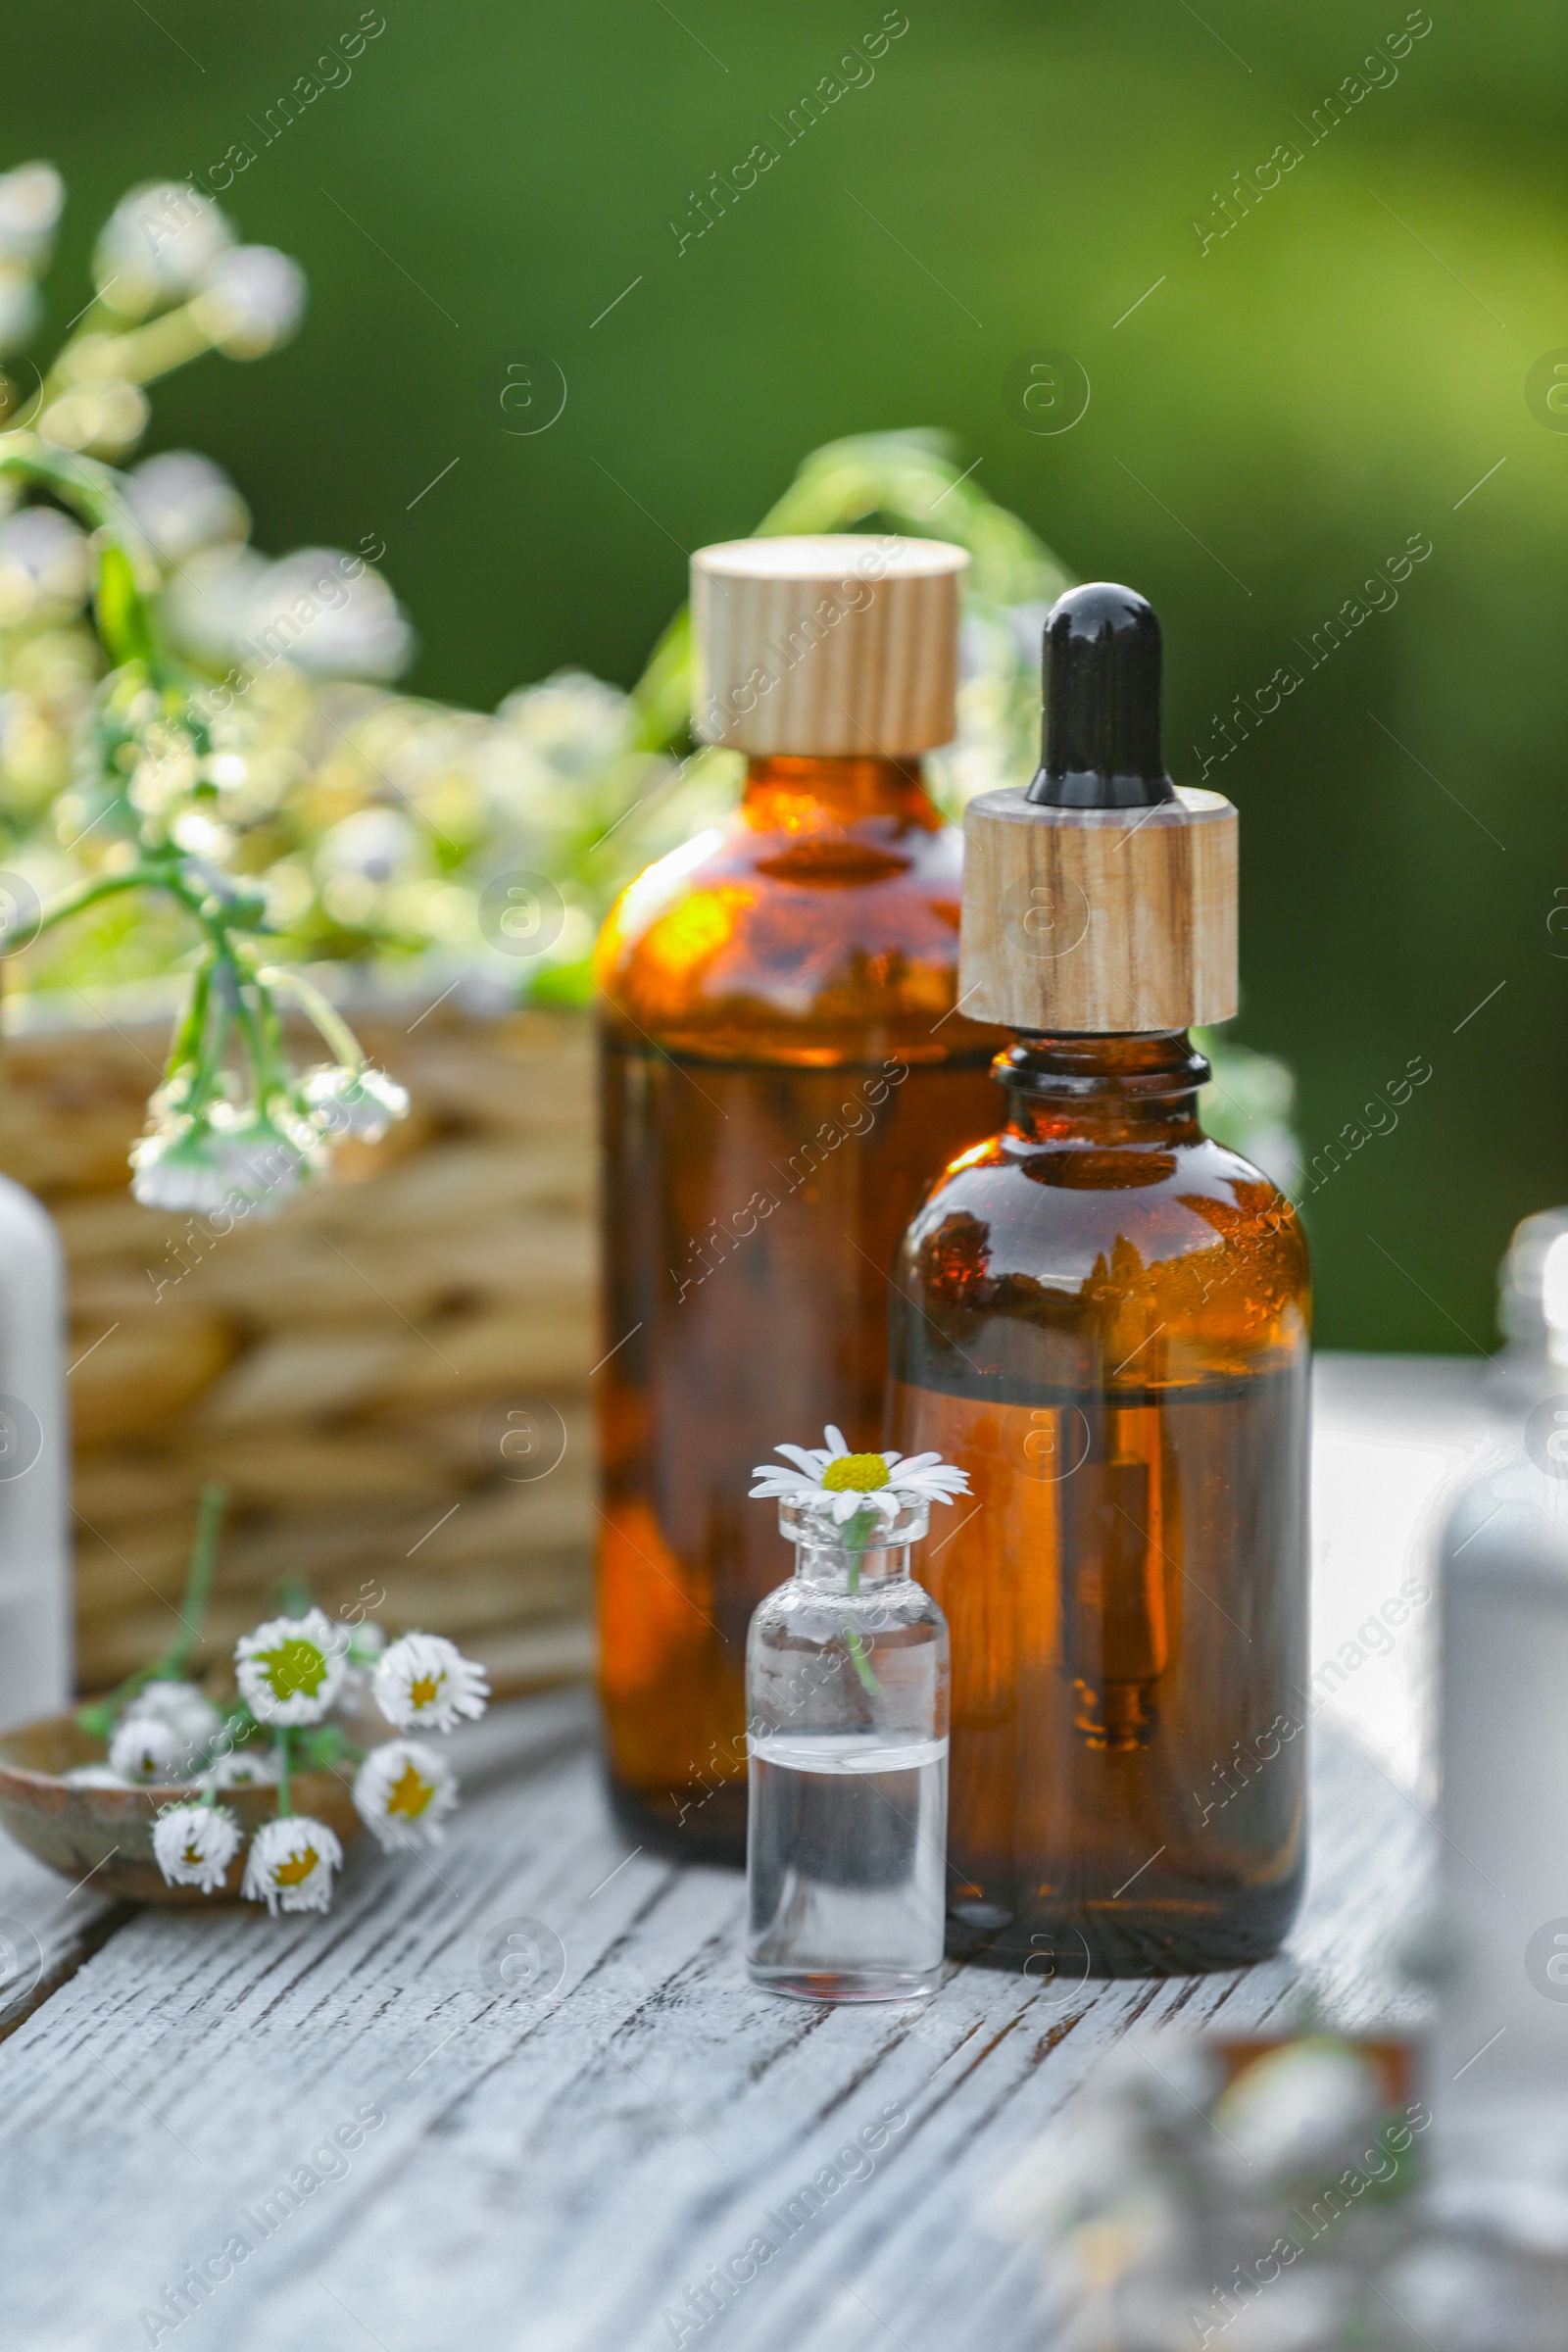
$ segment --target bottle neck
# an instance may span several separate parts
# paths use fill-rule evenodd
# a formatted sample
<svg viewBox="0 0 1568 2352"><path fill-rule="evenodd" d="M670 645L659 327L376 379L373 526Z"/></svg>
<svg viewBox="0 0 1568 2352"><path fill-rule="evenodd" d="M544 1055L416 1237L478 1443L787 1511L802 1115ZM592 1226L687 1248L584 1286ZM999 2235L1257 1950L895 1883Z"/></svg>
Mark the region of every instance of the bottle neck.
<svg viewBox="0 0 1568 2352"><path fill-rule="evenodd" d="M828 1592L846 1593L884 1590L910 1581L910 1551L907 1544L873 1545L858 1551L851 1545L813 1540L796 1544L795 1581Z"/></svg>
<svg viewBox="0 0 1568 2352"><path fill-rule="evenodd" d="M892 818L935 831L943 821L926 792L918 762L875 757L821 757L798 755L756 756L749 760L743 805L748 819L760 830L782 833L821 831L825 825L847 827L874 818Z"/></svg>
<svg viewBox="0 0 1568 2352"><path fill-rule="evenodd" d="M1198 1089L1211 1076L1208 1064L1184 1032L1111 1035L1024 1035L992 1065L1008 1098L1007 1133L1032 1144L1084 1142L1144 1148L1198 1142L1202 1134L1198 1115Z"/></svg>

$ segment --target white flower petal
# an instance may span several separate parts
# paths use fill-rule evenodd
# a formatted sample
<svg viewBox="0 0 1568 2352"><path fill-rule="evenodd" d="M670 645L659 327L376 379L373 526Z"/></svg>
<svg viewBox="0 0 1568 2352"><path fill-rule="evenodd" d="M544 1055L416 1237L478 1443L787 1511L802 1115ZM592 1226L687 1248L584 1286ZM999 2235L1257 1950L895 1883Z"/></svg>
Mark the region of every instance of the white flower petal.
<svg viewBox="0 0 1568 2352"><path fill-rule="evenodd" d="M852 1451L840 1431L835 1425L825 1425L824 1435L831 1456L846 1456Z"/></svg>
<svg viewBox="0 0 1568 2352"><path fill-rule="evenodd" d="M305 307L306 280L298 265L275 249L262 246L239 246L222 254L198 293L194 306L196 320L229 357L245 359L259 358L289 338L297 327Z"/></svg>
<svg viewBox="0 0 1568 2352"><path fill-rule="evenodd" d="M132 318L189 295L205 282L221 256L234 243L233 232L218 206L189 183L150 182L135 186L122 199L100 235L94 265L96 282L114 310Z"/></svg>
<svg viewBox="0 0 1568 2352"><path fill-rule="evenodd" d="M819 1483L797 1472L760 1464L752 1474L761 1482L753 1491L754 1495L803 1498L821 1492Z"/></svg>
<svg viewBox="0 0 1568 2352"><path fill-rule="evenodd" d="M861 1493L845 1490L835 1494L830 1511L835 1524L843 1525L856 1516L867 1499Z"/></svg>
<svg viewBox="0 0 1568 2352"><path fill-rule="evenodd" d="M165 1808L153 1825L154 1855L168 1885L197 1885L205 1894L220 1889L242 1839L240 1826L235 1816L225 1808L189 1804Z"/></svg>
<svg viewBox="0 0 1568 2352"><path fill-rule="evenodd" d="M437 1843L445 1835L443 1818L458 1801L458 1780L439 1750L423 1742L395 1740L369 1750L356 1774L353 1792L355 1807L385 1851L391 1851Z"/></svg>
<svg viewBox="0 0 1568 2352"><path fill-rule="evenodd" d="M138 1785L168 1785L186 1777L191 1768L191 1746L178 1731L154 1717L126 1717L116 1727L108 1749L109 1768Z"/></svg>
<svg viewBox="0 0 1568 2352"><path fill-rule="evenodd" d="M300 1618L279 1618L262 1625L235 1645L235 1670L240 1693L258 1720L283 1729L320 1722L337 1699L347 1671L348 1629L334 1623L317 1606Z"/></svg>
<svg viewBox="0 0 1568 2352"><path fill-rule="evenodd" d="M268 1821L255 1833L247 1858L242 1890L247 1899L266 1902L272 1917L283 1911L328 1910L332 1894L332 1873L342 1867L342 1847L334 1832L326 1825L301 1814Z"/></svg>
<svg viewBox="0 0 1568 2352"><path fill-rule="evenodd" d="M161 1678L144 1685L128 1701L123 1720L155 1720L164 1723L193 1749L206 1747L218 1732L221 1719L219 1712L192 1682Z"/></svg>
<svg viewBox="0 0 1568 2352"><path fill-rule="evenodd" d="M280 1768L275 1751L255 1745L235 1749L217 1759L203 1778L203 1786L220 1790L232 1788L274 1786L280 1779Z"/></svg>
<svg viewBox="0 0 1568 2352"><path fill-rule="evenodd" d="M776 1446L775 1450L798 1465L799 1469L814 1484L819 1484L821 1475L832 1455L820 1449L810 1449L788 1444Z"/></svg>
<svg viewBox="0 0 1568 2352"><path fill-rule="evenodd" d="M400 1730L451 1731L463 1717L481 1717L490 1692L483 1670L443 1637L412 1633L390 1645L377 1664L372 1687L376 1704L385 1719Z"/></svg>
<svg viewBox="0 0 1568 2352"><path fill-rule="evenodd" d="M307 1074L301 1090L308 1106L327 1140L334 1142L351 1137L372 1144L381 1141L394 1121L408 1117L411 1100L406 1090L383 1072L367 1065L355 1071L340 1065L324 1065Z"/></svg>

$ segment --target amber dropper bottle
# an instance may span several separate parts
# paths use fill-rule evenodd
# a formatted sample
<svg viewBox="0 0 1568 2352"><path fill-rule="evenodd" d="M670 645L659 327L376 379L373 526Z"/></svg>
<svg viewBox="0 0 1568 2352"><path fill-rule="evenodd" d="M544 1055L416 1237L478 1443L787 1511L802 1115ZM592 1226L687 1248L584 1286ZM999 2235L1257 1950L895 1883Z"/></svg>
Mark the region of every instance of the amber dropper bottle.
<svg viewBox="0 0 1568 2352"><path fill-rule="evenodd" d="M968 1009L1017 1034L995 1067L1007 1101L1003 1131L952 1162L912 1219L900 1260L895 1441L904 1451L932 1447L968 1472L976 1505L919 1572L950 1619L954 1653L948 1893L951 1951L1039 1978L1163 1975L1251 1963L1277 1948L1298 1904L1304 1854L1308 1266L1295 1211L1262 1173L1201 1132L1197 1100L1209 1068L1185 1032L1236 1010L1236 809L1214 793L1173 787L1159 752L1160 630L1152 609L1129 589L1098 584L1068 592L1047 621L1047 756L1029 789L982 795L967 809L961 983Z"/></svg>
<svg viewBox="0 0 1568 2352"><path fill-rule="evenodd" d="M743 1863L746 1808L744 1666L751 1610L786 1574L789 1558L767 1515L746 1501L752 1471L781 1441L836 1423L854 1448L883 1444L892 1262L903 1231L933 1171L994 1123L990 1061L1004 1036L956 1010L962 841L926 797L918 755L954 736L959 578L968 557L947 543L841 535L741 542L700 550L692 564L699 735L750 755L743 800L734 815L654 866L625 892L608 919L599 951L603 1088L605 1319L598 1386L604 1475L599 1554L601 1694L612 1795L623 1829L644 1846Z"/></svg>

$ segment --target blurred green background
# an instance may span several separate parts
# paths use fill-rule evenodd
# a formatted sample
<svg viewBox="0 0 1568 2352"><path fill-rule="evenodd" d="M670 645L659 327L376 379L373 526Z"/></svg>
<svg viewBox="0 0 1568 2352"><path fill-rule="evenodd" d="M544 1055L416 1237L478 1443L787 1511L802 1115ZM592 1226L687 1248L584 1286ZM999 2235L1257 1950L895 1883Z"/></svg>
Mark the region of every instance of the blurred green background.
<svg viewBox="0 0 1568 2352"><path fill-rule="evenodd" d="M296 254L311 277L312 313L296 344L258 368L196 368L158 389L147 448L205 448L244 488L264 548L386 539L386 567L423 641L413 687L480 708L566 662L629 683L684 588L687 550L751 526L813 444L875 426L942 424L1079 576L1126 579L1153 599L1166 627L1169 764L1195 783L1215 713L1254 691L1415 532L1434 552L1211 776L1244 810L1244 1039L1292 1062L1309 1159L1415 1056L1433 1077L1310 1200L1324 1345L1462 1351L1491 1346L1493 1268L1516 1217L1568 1196L1567 941L1547 928L1568 873L1562 808L1567 438L1526 405L1531 366L1567 341L1564 17L1542 0L1463 15L1441 6L1396 69L1361 62L1407 22L1401 5L1006 5L1004 0L911 0L876 68L789 146L777 122L885 18L877 0L764 11L724 0L582 0L568 9L403 9L393 0L351 74L268 140L267 114L361 10L281 0L259 12L161 0L146 8L32 10L10 26L0 164L48 157L71 185L46 344L85 297L92 231L129 182L209 172L240 140L257 159L220 197L243 235ZM1087 415L1055 437L1028 431L1004 397L1009 366L1041 345L1071 352L1093 384ZM569 387L558 423L520 438L500 402L510 359L548 352ZM700 190L764 139L784 151L708 234L676 248ZM1303 159L1222 238L1216 198L1289 139ZM1385 77L1309 145L1313 109L1371 70Z"/></svg>

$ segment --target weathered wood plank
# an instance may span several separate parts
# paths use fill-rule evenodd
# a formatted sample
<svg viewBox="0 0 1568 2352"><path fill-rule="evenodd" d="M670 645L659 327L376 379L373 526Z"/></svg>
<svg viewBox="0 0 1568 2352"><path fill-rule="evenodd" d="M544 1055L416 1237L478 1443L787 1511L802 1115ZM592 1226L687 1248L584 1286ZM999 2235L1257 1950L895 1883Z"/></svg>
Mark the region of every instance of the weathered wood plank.
<svg viewBox="0 0 1568 2352"><path fill-rule="evenodd" d="M624 1857L603 1813L581 1697L570 1693L503 1710L476 1734L462 1830L427 1870L358 1856L330 1921L271 1924L252 1912L139 1916L0 2049L5 2133L0 2195L15 2252L8 2297L27 2344L116 2348L149 2341L162 2289L242 2229L261 2242L165 2340L280 2351L473 2344L588 2352L672 2343L689 2289L765 2231L782 2248L708 2326L683 2336L766 2352L811 2347L1036 2345L1044 2311L1031 2254L990 2234L987 2192L999 2170L1060 2113L1092 2061L1135 2022L1260 2024L1312 1997L1320 2013L1351 2026L1412 2013L1388 1962L1419 1868L1420 1819L1381 1771L1328 1735L1317 1753L1317 1859L1308 1910L1287 1956L1253 1972L1165 1984L1061 1987L964 1968L923 2008L818 2011L757 1994L740 1970L741 1884L731 1876ZM478 1953L483 1933L527 1918L560 1936L565 1972L543 1997L485 1980ZM386 2119L264 2239L248 2217L366 2104ZM859 2132L884 2128L901 2115L880 2152L837 2159ZM93 2265L73 2259L89 2215ZM836 2163L844 2181L827 2195L821 2167ZM819 2212L800 2200L822 2181Z"/></svg>
<svg viewBox="0 0 1568 2352"><path fill-rule="evenodd" d="M7 2036L133 1913L103 1895L90 1880L74 1886L36 1861L0 1833L0 2040Z"/></svg>
<svg viewBox="0 0 1568 2352"><path fill-rule="evenodd" d="M997 2230L994 2183L1044 2132L1071 2129L1071 2099L1092 2064L1131 2030L1277 2026L1304 2013L1350 2028L1414 2021L1420 2009L1396 1964L1427 1869L1420 1787L1431 1615L1422 1603L1388 1649L1313 1695L1313 1879L1288 1952L1262 1968L1208 1979L1077 1987L958 1969L928 2005L827 2011L765 1998L744 1980L740 1881L623 1853L601 1803L586 1699L572 1691L498 1710L460 1742L468 1797L452 1839L427 1865L356 1854L331 1920L271 1923L251 1911L123 1916L12 1856L0 1865L0 1904L39 1935L61 1985L0 2049L0 2188L13 2335L32 2352L116 2352L156 2339L237 2352L346 2352L375 2342L386 2352L647 2352L678 2340L739 2352L948 2352L976 2343L1004 2352L1051 2341L1060 2290ZM1321 1391L1314 1671L1424 1558L1446 1478L1478 1440L1473 1375L1467 1369L1329 1366ZM507 1984L482 1964L483 1939L526 1921L561 1940L560 1985ZM243 2230L255 2249L173 2328L141 2318L187 2270ZM384 2118L288 2211L273 2194L366 2106ZM690 2291L764 2232L779 2248L706 2325Z"/></svg>

